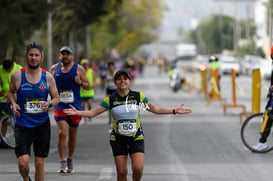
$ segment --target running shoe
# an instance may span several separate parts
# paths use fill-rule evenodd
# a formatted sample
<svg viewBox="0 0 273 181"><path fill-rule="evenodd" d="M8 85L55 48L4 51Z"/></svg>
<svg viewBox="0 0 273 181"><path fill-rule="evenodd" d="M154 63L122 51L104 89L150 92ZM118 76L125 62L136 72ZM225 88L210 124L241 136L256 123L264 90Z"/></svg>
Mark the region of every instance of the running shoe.
<svg viewBox="0 0 273 181"><path fill-rule="evenodd" d="M61 164L60 168L57 172L61 174L64 173L66 173L66 169L67 161L65 160L61 160L60 163Z"/></svg>
<svg viewBox="0 0 273 181"><path fill-rule="evenodd" d="M268 147L266 143L262 143L261 142L257 143L257 144L253 146L253 148L259 151L261 151L267 148Z"/></svg>
<svg viewBox="0 0 273 181"><path fill-rule="evenodd" d="M69 173L74 173L75 170L73 168L72 158L67 158L67 167L66 172Z"/></svg>

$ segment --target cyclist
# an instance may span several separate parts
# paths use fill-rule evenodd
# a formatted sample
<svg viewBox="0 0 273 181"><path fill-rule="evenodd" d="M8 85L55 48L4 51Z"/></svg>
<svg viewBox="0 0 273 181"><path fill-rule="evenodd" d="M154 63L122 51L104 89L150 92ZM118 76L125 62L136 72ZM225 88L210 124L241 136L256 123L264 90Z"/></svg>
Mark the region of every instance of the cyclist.
<svg viewBox="0 0 273 181"><path fill-rule="evenodd" d="M263 150L267 148L269 146L266 143L268 137L271 131L271 127L273 122L273 111L272 109L269 113L269 115L270 115L265 127L265 131L262 133L261 134L260 139L259 137L259 142L253 147L257 150ZM272 69L271 76L271 81L269 89L270 89L269 92L271 94L271 93L273 90L273 71ZM273 45L271 48L271 52L270 56L273 61ZM270 104L265 106L270 106L273 110L273 99ZM268 96L272 96L270 95L268 95Z"/></svg>
<svg viewBox="0 0 273 181"><path fill-rule="evenodd" d="M173 61L170 69L167 73L167 75L170 81L170 87L174 90L172 91L176 91L180 89L183 84L184 84L186 80L183 72L182 69L177 66L177 61Z"/></svg>

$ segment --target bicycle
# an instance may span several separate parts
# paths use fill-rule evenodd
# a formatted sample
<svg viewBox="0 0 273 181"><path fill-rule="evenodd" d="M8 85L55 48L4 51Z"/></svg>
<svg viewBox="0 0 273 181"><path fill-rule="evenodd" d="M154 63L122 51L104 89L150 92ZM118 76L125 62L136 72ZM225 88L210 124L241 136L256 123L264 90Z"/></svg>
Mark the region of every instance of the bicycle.
<svg viewBox="0 0 273 181"><path fill-rule="evenodd" d="M0 103L1 107L0 128L0 147L5 148L15 148L15 140L14 135L15 123L15 119L13 114L12 107L9 102L5 101L1 101Z"/></svg>
<svg viewBox="0 0 273 181"><path fill-rule="evenodd" d="M269 89L268 95L268 99L265 107L265 111L263 112L255 113L245 119L241 127L240 133L243 144L251 151L257 153L265 153L269 152L273 150L273 134L271 137L270 134L272 125L273 115L272 113L271 115L273 96L273 91ZM267 147L261 150L256 149L253 145L257 144L262 135L264 136L267 141L266 140Z"/></svg>

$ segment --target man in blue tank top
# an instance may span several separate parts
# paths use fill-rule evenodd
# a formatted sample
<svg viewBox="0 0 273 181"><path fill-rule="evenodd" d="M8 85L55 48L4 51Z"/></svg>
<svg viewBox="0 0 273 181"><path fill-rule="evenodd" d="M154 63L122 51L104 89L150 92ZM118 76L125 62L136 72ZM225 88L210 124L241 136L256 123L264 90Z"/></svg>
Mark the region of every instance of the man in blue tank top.
<svg viewBox="0 0 273 181"><path fill-rule="evenodd" d="M15 117L15 141L16 143L15 152L18 159L18 165L19 171L24 181L28 181L31 180L29 176L30 171L29 162L31 150L30 149L32 144L33 144L35 159L34 163L35 167L35 181L44 181L45 173L44 167L45 163L44 158L48 156L50 144L50 123L48 110L52 105L56 105L59 101L59 97L54 78L51 74L44 69L40 68L40 65L44 57L42 45L34 42L27 46L26 55L27 65L14 73L11 77L10 86L8 97L12 105ZM52 99L48 102L48 96Z"/></svg>
<svg viewBox="0 0 273 181"><path fill-rule="evenodd" d="M54 116L57 123L58 129L58 148L60 159L60 169L56 172L61 173L70 173L74 172L72 161L76 146L77 142L77 129L81 120L81 116L69 116L63 112L64 109L69 108L69 104L74 106L81 110L81 105L80 88L90 89L90 85L88 80L86 76L86 72L84 68L80 65L75 62L74 59L73 49L69 46L63 46L59 52L59 56L60 62L53 65L52 66L50 71L54 76L59 93L60 99L60 103L55 106L54 111ZM68 155L66 155L66 148L68 148Z"/></svg>

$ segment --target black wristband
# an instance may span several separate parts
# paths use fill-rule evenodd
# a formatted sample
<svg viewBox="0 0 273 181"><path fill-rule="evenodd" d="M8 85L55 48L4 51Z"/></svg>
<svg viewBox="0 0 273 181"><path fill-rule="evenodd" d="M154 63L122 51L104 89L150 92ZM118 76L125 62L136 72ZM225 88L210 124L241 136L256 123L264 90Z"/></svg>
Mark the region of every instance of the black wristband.
<svg viewBox="0 0 273 181"><path fill-rule="evenodd" d="M53 106L51 102L48 107L49 108L51 108Z"/></svg>

